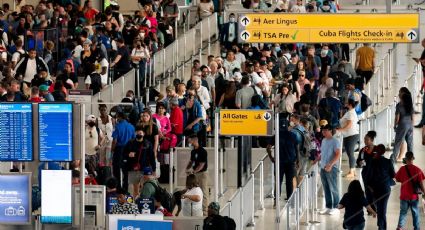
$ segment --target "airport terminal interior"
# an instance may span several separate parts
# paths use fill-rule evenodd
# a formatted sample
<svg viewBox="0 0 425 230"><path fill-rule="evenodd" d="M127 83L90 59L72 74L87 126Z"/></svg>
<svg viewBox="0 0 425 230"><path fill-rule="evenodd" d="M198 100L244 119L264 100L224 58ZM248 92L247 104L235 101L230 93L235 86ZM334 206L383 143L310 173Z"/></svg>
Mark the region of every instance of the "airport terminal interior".
<svg viewBox="0 0 425 230"><path fill-rule="evenodd" d="M108 229L113 230L205 230L380 229L420 229L425 227L425 158L423 154L425 147L425 1L419 0L0 0L0 230Z"/></svg>

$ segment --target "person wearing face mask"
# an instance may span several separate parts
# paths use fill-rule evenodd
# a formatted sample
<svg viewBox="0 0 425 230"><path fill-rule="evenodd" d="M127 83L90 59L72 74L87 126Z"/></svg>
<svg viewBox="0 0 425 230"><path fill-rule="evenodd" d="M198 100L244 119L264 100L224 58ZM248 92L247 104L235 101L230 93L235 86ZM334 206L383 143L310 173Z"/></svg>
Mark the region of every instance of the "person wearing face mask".
<svg viewBox="0 0 425 230"><path fill-rule="evenodd" d="M125 147L124 152L124 161L126 165L126 170L128 173L128 181L124 181L123 188L127 190L129 183L133 187L132 192L133 198L140 194L139 193L140 182L142 175L142 170L146 167L151 167L154 173L156 169L156 165L154 152L152 143L148 140L144 138L145 135L143 126L136 126L135 135L135 139L130 140Z"/></svg>
<svg viewBox="0 0 425 230"><path fill-rule="evenodd" d="M232 48L232 44L235 43L237 43L237 37L238 25L235 14L233 13L232 12L229 16L229 21L223 25L222 30L220 34L220 42L222 46L223 47L229 50Z"/></svg>
<svg viewBox="0 0 425 230"><path fill-rule="evenodd" d="M86 168L89 172L89 174L94 174L99 162L99 151L104 142L105 139L103 133L96 125L96 118L94 115L90 115L86 118L85 137L85 156Z"/></svg>

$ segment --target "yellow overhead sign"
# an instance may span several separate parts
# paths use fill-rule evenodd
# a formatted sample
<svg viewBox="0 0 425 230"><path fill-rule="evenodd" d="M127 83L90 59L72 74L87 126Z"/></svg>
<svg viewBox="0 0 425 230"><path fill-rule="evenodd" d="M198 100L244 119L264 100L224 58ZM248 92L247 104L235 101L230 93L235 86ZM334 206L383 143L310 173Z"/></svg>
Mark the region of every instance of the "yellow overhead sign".
<svg viewBox="0 0 425 230"><path fill-rule="evenodd" d="M361 43L365 42L378 43L398 43L419 42L419 14L315 14L289 14L275 13L273 14L250 14L240 15L239 20L239 42L262 43L294 43L298 42L315 43L327 42L346 43Z"/></svg>
<svg viewBox="0 0 425 230"><path fill-rule="evenodd" d="M272 110L220 110L220 135L237 136L269 136L273 135L273 115Z"/></svg>

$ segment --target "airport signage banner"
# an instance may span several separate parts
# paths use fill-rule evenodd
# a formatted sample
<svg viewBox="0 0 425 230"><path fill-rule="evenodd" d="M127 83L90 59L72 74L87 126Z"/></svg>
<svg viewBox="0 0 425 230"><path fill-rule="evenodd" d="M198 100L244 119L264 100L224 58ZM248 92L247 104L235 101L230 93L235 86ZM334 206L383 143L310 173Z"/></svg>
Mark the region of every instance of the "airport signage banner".
<svg viewBox="0 0 425 230"><path fill-rule="evenodd" d="M0 174L0 224L29 224L31 219L31 176L30 172L23 174Z"/></svg>
<svg viewBox="0 0 425 230"><path fill-rule="evenodd" d="M135 220L120 220L119 218L118 223L118 230L143 230L147 229L164 230L172 230L172 221L155 221Z"/></svg>
<svg viewBox="0 0 425 230"><path fill-rule="evenodd" d="M225 110L220 110L220 135L235 136L273 136L273 110L229 110L223 109Z"/></svg>
<svg viewBox="0 0 425 230"><path fill-rule="evenodd" d="M240 43L326 43L330 42L334 43L415 43L419 42L419 13L391 14L283 14L279 13L259 14L239 14L238 39Z"/></svg>

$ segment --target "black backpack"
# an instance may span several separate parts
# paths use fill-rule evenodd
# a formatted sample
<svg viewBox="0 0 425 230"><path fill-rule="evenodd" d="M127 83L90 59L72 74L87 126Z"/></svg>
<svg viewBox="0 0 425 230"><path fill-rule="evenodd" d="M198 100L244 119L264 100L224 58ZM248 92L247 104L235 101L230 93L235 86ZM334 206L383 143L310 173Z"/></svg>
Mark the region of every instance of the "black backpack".
<svg viewBox="0 0 425 230"><path fill-rule="evenodd" d="M267 101L264 100L263 96L258 94L255 88L255 86L252 86L252 87L254 91L254 96L253 94L252 98L256 98L255 100L259 102L259 105L260 109L267 109L269 108L268 105ZM253 100L255 99L250 99Z"/></svg>
<svg viewBox="0 0 425 230"><path fill-rule="evenodd" d="M361 111L364 112L372 105L372 102L370 98L362 92L361 95Z"/></svg>
<svg viewBox="0 0 425 230"><path fill-rule="evenodd" d="M236 225L235 221L231 218L227 216L223 216L223 218L226 224L227 230L236 230Z"/></svg>
<svg viewBox="0 0 425 230"><path fill-rule="evenodd" d="M98 73L92 73L88 76L91 78L91 83L89 89L92 89L93 91L93 95L97 94L101 90L102 86L101 79L101 75Z"/></svg>
<svg viewBox="0 0 425 230"><path fill-rule="evenodd" d="M155 189L155 194L162 198L161 203L164 208L168 210L166 211L172 212L172 210L174 207L172 196L167 190L159 185L158 185L152 181L149 181L145 183L150 183Z"/></svg>

